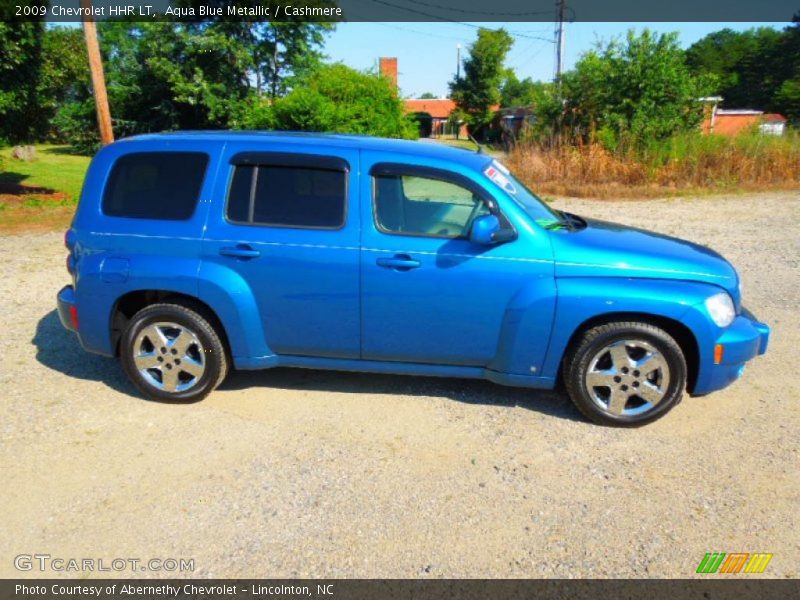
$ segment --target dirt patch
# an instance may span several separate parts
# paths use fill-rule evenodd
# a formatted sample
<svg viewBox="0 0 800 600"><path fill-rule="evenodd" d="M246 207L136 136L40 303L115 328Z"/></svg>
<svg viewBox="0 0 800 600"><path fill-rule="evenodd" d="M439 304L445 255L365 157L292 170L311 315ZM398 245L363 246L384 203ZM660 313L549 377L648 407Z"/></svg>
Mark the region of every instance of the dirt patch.
<svg viewBox="0 0 800 600"><path fill-rule="evenodd" d="M0 208L0 235L15 235L35 232L62 231L67 230L75 212L75 207L71 205L65 206L53 202L44 201L37 201L38 206L31 207L7 205ZM0 206L5 202L0 196Z"/></svg>
<svg viewBox="0 0 800 600"><path fill-rule="evenodd" d="M7 177L0 180L0 234L16 234L30 232L40 232L66 229L75 211L75 205L69 201L67 194L44 187L26 185Z"/></svg>
<svg viewBox="0 0 800 600"><path fill-rule="evenodd" d="M800 193L619 202L557 201L559 209L644 227L709 245L728 257L742 274L746 306L774 329L768 353L749 364L741 381L706 398L686 399L665 418L639 430L615 430L586 423L564 396L473 381L292 370L235 373L207 400L193 405L164 405L139 398L115 360L84 353L75 336L63 329L54 310L55 291L68 282L60 233L0 236L0 328L4 333L0 351L0 468L4 485L0 497L0 577L19 577L12 558L21 553L46 553L56 557L194 558L195 573L121 572L117 576L323 577L692 577L706 551L774 553L764 577L797 578L800 552L797 533L800 510L800 384L793 367L800 342L797 303L800 292Z"/></svg>

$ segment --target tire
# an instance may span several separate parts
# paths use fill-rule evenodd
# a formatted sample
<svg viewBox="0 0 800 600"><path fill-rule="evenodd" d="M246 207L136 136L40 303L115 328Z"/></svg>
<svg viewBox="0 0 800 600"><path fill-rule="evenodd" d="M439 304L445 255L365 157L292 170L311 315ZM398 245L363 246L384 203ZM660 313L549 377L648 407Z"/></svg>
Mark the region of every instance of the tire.
<svg viewBox="0 0 800 600"><path fill-rule="evenodd" d="M153 400L188 403L202 400L224 380L228 371L228 358L219 334L200 308L180 303L160 303L151 305L137 312L130 321L121 338L120 355L123 368L131 381L142 394Z"/></svg>
<svg viewBox="0 0 800 600"><path fill-rule="evenodd" d="M686 384L687 370L685 358L679 345L669 334L660 328L646 322L613 322L588 329L568 352L563 365L563 378L568 394L579 411L590 420L598 424L622 427L637 427L651 422L663 416L680 402Z"/></svg>

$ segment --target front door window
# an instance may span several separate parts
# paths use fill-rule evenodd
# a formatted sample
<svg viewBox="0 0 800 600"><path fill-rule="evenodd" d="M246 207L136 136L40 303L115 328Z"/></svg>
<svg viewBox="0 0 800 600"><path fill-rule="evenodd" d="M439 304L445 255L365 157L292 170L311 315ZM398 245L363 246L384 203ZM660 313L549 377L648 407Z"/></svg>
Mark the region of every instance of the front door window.
<svg viewBox="0 0 800 600"><path fill-rule="evenodd" d="M453 182L429 176L392 174L379 174L374 179L375 216L378 229L388 234L446 238L452 239L468 237L471 224L474 219L489 212L488 208L477 194L463 186Z"/></svg>

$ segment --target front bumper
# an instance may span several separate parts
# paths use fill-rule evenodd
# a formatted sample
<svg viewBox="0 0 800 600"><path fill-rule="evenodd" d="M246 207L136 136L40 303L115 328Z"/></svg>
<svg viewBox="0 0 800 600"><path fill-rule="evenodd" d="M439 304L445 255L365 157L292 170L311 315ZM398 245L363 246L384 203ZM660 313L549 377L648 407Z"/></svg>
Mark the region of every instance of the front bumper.
<svg viewBox="0 0 800 600"><path fill-rule="evenodd" d="M75 301L75 295L73 286L67 285L58 292L57 297L57 306L59 317L63 326L70 331L77 332L78 328L77 309Z"/></svg>
<svg viewBox="0 0 800 600"><path fill-rule="evenodd" d="M768 347L770 332L769 326L758 321L752 313L743 308L741 313L708 348L703 348L697 380L691 395L703 395L726 387L741 377L746 362L757 356L765 353ZM723 348L723 356L719 365L714 363L713 351L716 344L721 344Z"/></svg>

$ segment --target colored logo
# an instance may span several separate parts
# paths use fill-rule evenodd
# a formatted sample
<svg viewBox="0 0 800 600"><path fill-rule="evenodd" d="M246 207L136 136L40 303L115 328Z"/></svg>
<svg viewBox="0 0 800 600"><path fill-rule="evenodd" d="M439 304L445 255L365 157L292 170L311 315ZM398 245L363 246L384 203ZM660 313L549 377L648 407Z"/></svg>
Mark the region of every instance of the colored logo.
<svg viewBox="0 0 800 600"><path fill-rule="evenodd" d="M709 574L735 574L744 573L748 574L763 573L773 556L771 553L706 553L704 557L697 568L696 573Z"/></svg>

